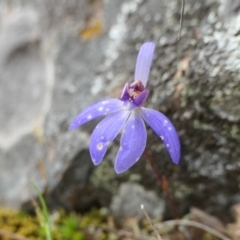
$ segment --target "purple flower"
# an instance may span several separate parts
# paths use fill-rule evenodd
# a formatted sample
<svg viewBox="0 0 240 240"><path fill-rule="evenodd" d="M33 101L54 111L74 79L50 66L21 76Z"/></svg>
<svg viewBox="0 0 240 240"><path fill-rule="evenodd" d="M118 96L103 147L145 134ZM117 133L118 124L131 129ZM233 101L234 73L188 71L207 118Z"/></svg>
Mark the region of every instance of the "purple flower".
<svg viewBox="0 0 240 240"><path fill-rule="evenodd" d="M154 52L155 44L151 42L145 42L142 46L138 55L136 66L134 83L126 84L119 99L108 99L95 103L81 112L73 121L69 128L74 129L87 122L101 116L106 116L96 127L91 135L90 144L90 154L93 162L96 166L102 161L107 150L109 143L114 140L122 129L122 134L120 142L120 148L117 154L114 167L117 174L121 173L127 170L137 162L143 153L146 145L147 133L144 120L162 140L168 151L172 160L176 164L178 164L180 157L180 145L178 136L174 127L168 118L161 113L155 110L142 107L148 96L149 92L145 87L147 83Z"/></svg>

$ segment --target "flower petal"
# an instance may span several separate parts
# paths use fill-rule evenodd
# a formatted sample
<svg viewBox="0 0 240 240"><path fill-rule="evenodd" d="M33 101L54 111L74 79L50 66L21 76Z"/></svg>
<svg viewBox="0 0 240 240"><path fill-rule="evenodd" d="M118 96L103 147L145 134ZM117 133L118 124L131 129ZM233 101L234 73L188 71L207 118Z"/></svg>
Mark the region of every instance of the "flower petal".
<svg viewBox="0 0 240 240"><path fill-rule="evenodd" d="M146 89L138 95L134 100L134 104L139 107L140 106L145 102L149 94L149 91Z"/></svg>
<svg viewBox="0 0 240 240"><path fill-rule="evenodd" d="M129 87L129 85L130 84L126 83L121 94L120 98L122 101L126 101L129 100L130 96L128 91Z"/></svg>
<svg viewBox="0 0 240 240"><path fill-rule="evenodd" d="M150 69L154 53L155 45L155 43L151 42L145 42L140 49L137 59L135 71L135 76L134 80L136 81L139 80L144 84L142 85L146 86L148 79Z"/></svg>
<svg viewBox="0 0 240 240"><path fill-rule="evenodd" d="M96 103L90 106L81 112L73 121L69 127L69 129L73 129L78 127L83 124L96 118L102 116L118 111L122 109L123 109L124 102L118 99L107 99Z"/></svg>
<svg viewBox="0 0 240 240"><path fill-rule="evenodd" d="M107 150L109 142L113 140L117 135L123 127L130 113L130 112L125 110L121 110L117 112L112 114L101 121L96 127L93 132L91 136L90 143L90 153L92 160L95 165L98 165L102 160Z"/></svg>
<svg viewBox="0 0 240 240"><path fill-rule="evenodd" d="M146 129L144 122L138 110L133 110L127 122L121 137L120 146L120 148L117 155L115 163L115 170L118 174L123 172L127 170L138 161L138 160L141 156L145 148L146 144L146 140L147 136Z"/></svg>
<svg viewBox="0 0 240 240"><path fill-rule="evenodd" d="M178 135L174 127L170 121L166 116L159 112L155 110L141 107L140 110L144 119L153 130L163 141L171 157L172 161L176 164L178 164L180 159L180 144L179 140Z"/></svg>

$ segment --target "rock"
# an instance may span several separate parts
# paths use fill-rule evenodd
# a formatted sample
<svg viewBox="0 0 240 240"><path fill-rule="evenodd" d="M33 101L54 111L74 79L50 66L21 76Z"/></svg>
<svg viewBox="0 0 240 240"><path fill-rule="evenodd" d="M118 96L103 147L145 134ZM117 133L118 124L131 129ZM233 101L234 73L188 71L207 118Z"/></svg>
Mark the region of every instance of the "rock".
<svg viewBox="0 0 240 240"><path fill-rule="evenodd" d="M20 11L7 17L3 24L0 34L0 46L3 51L1 51L0 63L1 75L1 85L3 86L0 91L1 100L0 101L2 112L0 119L1 128L0 137L0 144L2 148L7 149L9 148L17 142L25 135L33 130L37 122L42 122L45 117L44 105L49 96L46 90L48 81L46 77L46 69L44 65L44 61L41 56L39 46L40 37L37 23L38 19L37 13L33 10L26 9L25 11Z"/></svg>
<svg viewBox="0 0 240 240"><path fill-rule="evenodd" d="M192 204L223 219L226 215L224 210L238 194L239 179L240 133L239 126L240 92L239 83L240 63L239 48L240 42L238 25L239 21L239 2L235 0L221 0L199 1L191 0L186 2L181 42L177 42L181 0L145 1L138 0L86 1L71 0L13 1L11 5L5 0L0 2L0 44L1 48L0 61L0 104L2 113L0 117L0 200L2 204L18 207L34 194L29 183L29 179L34 180L41 190L47 189L61 205L74 195L61 180L76 187L69 188L84 195L84 190L105 189L106 194L115 194L121 183L133 178L146 189L155 191L161 196L158 184L144 156L128 173L116 176L111 164L115 159L118 143L112 145L103 163L94 168L89 157L86 153L90 134L96 122L90 123L78 130L68 131L68 125L78 112L95 101L105 97L118 97L124 83L132 81L137 53L139 48L144 41L152 40L156 42L156 51L148 85L150 93L146 106L160 110L172 120L179 133L182 146L182 158L179 166L173 165L158 138L150 130L147 149L160 172L169 181L169 190L180 213L184 213ZM82 177L80 181L74 169L75 160L80 154L84 160L77 167ZM87 174L82 170L86 167ZM65 188L64 192L58 191Z"/></svg>
<svg viewBox="0 0 240 240"><path fill-rule="evenodd" d="M21 4L15 1L11 4L6 1L0 1L0 44L1 48L0 63L0 105L2 113L0 117L1 128L0 133L0 189L1 193L0 200L2 204L12 207L18 207L30 198L34 193L30 184L30 180L34 181L40 190L48 189L52 190L57 186L65 171L71 164L75 156L87 149L89 136L88 128L92 129L91 124L85 130L68 132L68 126L76 114L82 109L99 98L91 89L101 89L102 84L94 81L97 77L97 72L102 64L109 39L107 35L102 33L101 27L102 23L101 13L104 9L100 1L75 1L47 1L25 1ZM87 181L89 174L83 174L83 182ZM114 22L115 16L108 12L108 16ZM92 161L86 155L87 166ZM108 11L112 8L111 3L106 6ZM98 25L98 29L94 32L94 25ZM86 31L90 39L86 40Z"/></svg>
<svg viewBox="0 0 240 240"><path fill-rule="evenodd" d="M119 217L123 218L138 217L145 217L143 210L141 209L141 205L143 204L149 216L156 218L161 219L163 215L165 207L164 201L158 198L154 192L145 190L141 185L134 183L126 183L121 185L117 194L113 199L111 204L111 208L113 215Z"/></svg>
<svg viewBox="0 0 240 240"><path fill-rule="evenodd" d="M240 43L238 24L239 20L239 5L237 1L211 1L196 3L196 1L187 1L181 41L176 44L179 23L180 1L156 1L152 0L138 6L138 10L126 20L127 32L125 40L126 44L118 52L118 57L104 74L113 76L122 82L132 76L135 60L132 56L133 49L138 48L142 42L150 39L158 42L148 84L151 91L146 105L159 110L167 115L173 122L179 133L182 146L182 158L178 168L169 161L169 157L156 136L150 132L147 147L160 172L167 177L175 203L182 214L195 202L195 206L201 207L222 219L227 220L226 209L232 202L229 196L236 197L238 191L239 179L238 175L240 150L238 146L240 142L239 113L240 101L239 75L240 69L240 59L238 50ZM137 173L141 176L139 182L149 189L154 189L158 192L159 187L151 171L146 169L144 160L140 160L131 170L129 176ZM127 73L123 74L125 68Z"/></svg>

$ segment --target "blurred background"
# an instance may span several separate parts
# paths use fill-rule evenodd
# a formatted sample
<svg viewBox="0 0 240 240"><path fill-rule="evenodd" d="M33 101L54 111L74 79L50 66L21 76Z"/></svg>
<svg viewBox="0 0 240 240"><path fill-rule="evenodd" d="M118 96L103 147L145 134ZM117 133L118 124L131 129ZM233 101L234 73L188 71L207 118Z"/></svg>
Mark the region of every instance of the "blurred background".
<svg viewBox="0 0 240 240"><path fill-rule="evenodd" d="M164 223L165 220L187 217L213 228L232 239L240 239L240 205L240 146L240 2L236 0L186 0L181 41L177 41L182 1L176 0L1 0L0 5L0 203L0 229L7 229L11 232L17 232L17 228L12 227L11 218L18 219L19 212L32 213L34 209L31 199L35 197L36 193L30 183L31 179L43 194L52 215L59 219L70 219L68 223L78 227L82 219L87 216L91 219L101 219L94 225L101 226L102 222L109 228L99 237L95 228L94 233L88 233L88 224L82 225L81 236L75 238L71 235L55 239L143 239L142 235L149 233L141 223L145 218L140 206L143 202L150 217ZM93 121L74 131L69 131L68 127L73 118L83 109L98 100L108 97L118 98L125 83L133 80L136 57L141 44L148 40L156 42L156 48L148 85L150 95L145 106L159 110L172 120L179 134L182 151L181 163L177 166L172 163L163 145L156 135L149 129L147 149L148 156L144 155L128 172L118 175L113 171L113 164L119 145L119 138L112 144L104 160L98 167L94 167L90 158L88 148L89 137L98 120ZM174 228L163 234L163 239L218 239L206 231L189 228ZM154 175L147 158L152 159L159 174L159 179ZM36 233L27 235L19 232L30 239L45 239ZM125 234L119 233L124 228Z"/></svg>

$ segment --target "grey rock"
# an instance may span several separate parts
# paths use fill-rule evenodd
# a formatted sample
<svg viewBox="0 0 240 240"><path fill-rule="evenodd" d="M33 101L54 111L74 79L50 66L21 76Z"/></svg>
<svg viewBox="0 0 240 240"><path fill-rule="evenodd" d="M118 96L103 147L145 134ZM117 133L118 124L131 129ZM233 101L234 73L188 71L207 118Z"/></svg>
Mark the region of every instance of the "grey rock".
<svg viewBox="0 0 240 240"><path fill-rule="evenodd" d="M45 107L47 99L49 98L47 90L47 79L45 76L46 70L43 59L40 52L39 41L39 32L37 28L37 24L38 18L36 11L27 9L8 15L2 25L2 29L0 33L0 46L2 50L0 58L1 84L0 95L0 107L2 110L0 117L1 132L0 133L0 143L1 147L7 149L19 140L23 136L32 131L37 123L38 122L42 123L45 117Z"/></svg>
<svg viewBox="0 0 240 240"><path fill-rule="evenodd" d="M86 106L96 101L98 95L90 93L92 88L99 89L103 83L93 82L97 75L97 71L101 67L109 37L101 31L89 40L84 39L81 34L82 30L90 28L94 22L103 22L101 15L103 8L101 1L52 1L0 1L0 45L1 49L0 60L0 105L1 109L0 122L1 127L0 132L0 193L1 191L0 202L5 205L12 207L18 207L30 198L34 193L30 184L30 180L34 181L41 191L45 189L53 190L58 184L64 173L78 153L87 149L89 136L88 130L92 129L91 124L82 131L68 131L68 126L73 118ZM87 181L89 174L83 174L85 167L81 167L80 173L83 178L82 183ZM113 24L116 16L108 12L108 16L112 19L109 28ZM86 156L86 160L93 167L90 158ZM108 6L111 11L111 2Z"/></svg>
<svg viewBox="0 0 240 240"><path fill-rule="evenodd" d="M90 134L96 122L91 123L75 131L67 131L68 125L77 113L95 101L105 97L118 97L124 83L132 81L137 53L139 48L144 41L153 40L157 45L153 64L148 84L151 93L145 106L160 110L172 120L179 133L182 146L182 158L179 166L172 165L168 155L156 136L149 130L148 149L158 169L166 176L170 183L169 187L179 211L183 213L191 204L208 206L214 214L218 203L218 209L223 209L238 197L239 183L240 130L239 126L240 72L239 2L235 0L221 0L199 1L191 0L186 2L181 41L177 43L180 7L181 1L133 0L120 1L116 0L107 1L45 0L40 1L20 0L11 1L5 0L0 2L0 105L1 109L0 122L0 202L6 205L18 207L34 194L29 184L30 179L34 180L42 191L47 187L61 205L68 200L74 189L84 196L95 189L105 189L107 193L115 194L121 183L137 175L137 182L142 184L145 188L159 192L159 186L143 157L128 173L116 176L111 166L118 148L118 144L113 144L103 163L95 169L86 153ZM103 24L103 32L88 39L83 37L82 31L88 29L96 20ZM82 178L71 179L75 174L75 160L79 153L87 163L86 168L82 162L77 167ZM75 186L68 189L60 180L64 177L66 183ZM217 200L214 195L221 196L224 201ZM105 174L104 179L99 178ZM65 189L63 194L60 189Z"/></svg>
<svg viewBox="0 0 240 240"><path fill-rule="evenodd" d="M154 192L145 190L141 185L134 183L126 183L120 185L119 192L113 198L111 205L111 208L113 215L123 218L134 217L139 217L141 218L145 216L143 210L140 208L142 204L150 217L161 219L165 209L165 204L163 200L157 197Z"/></svg>

